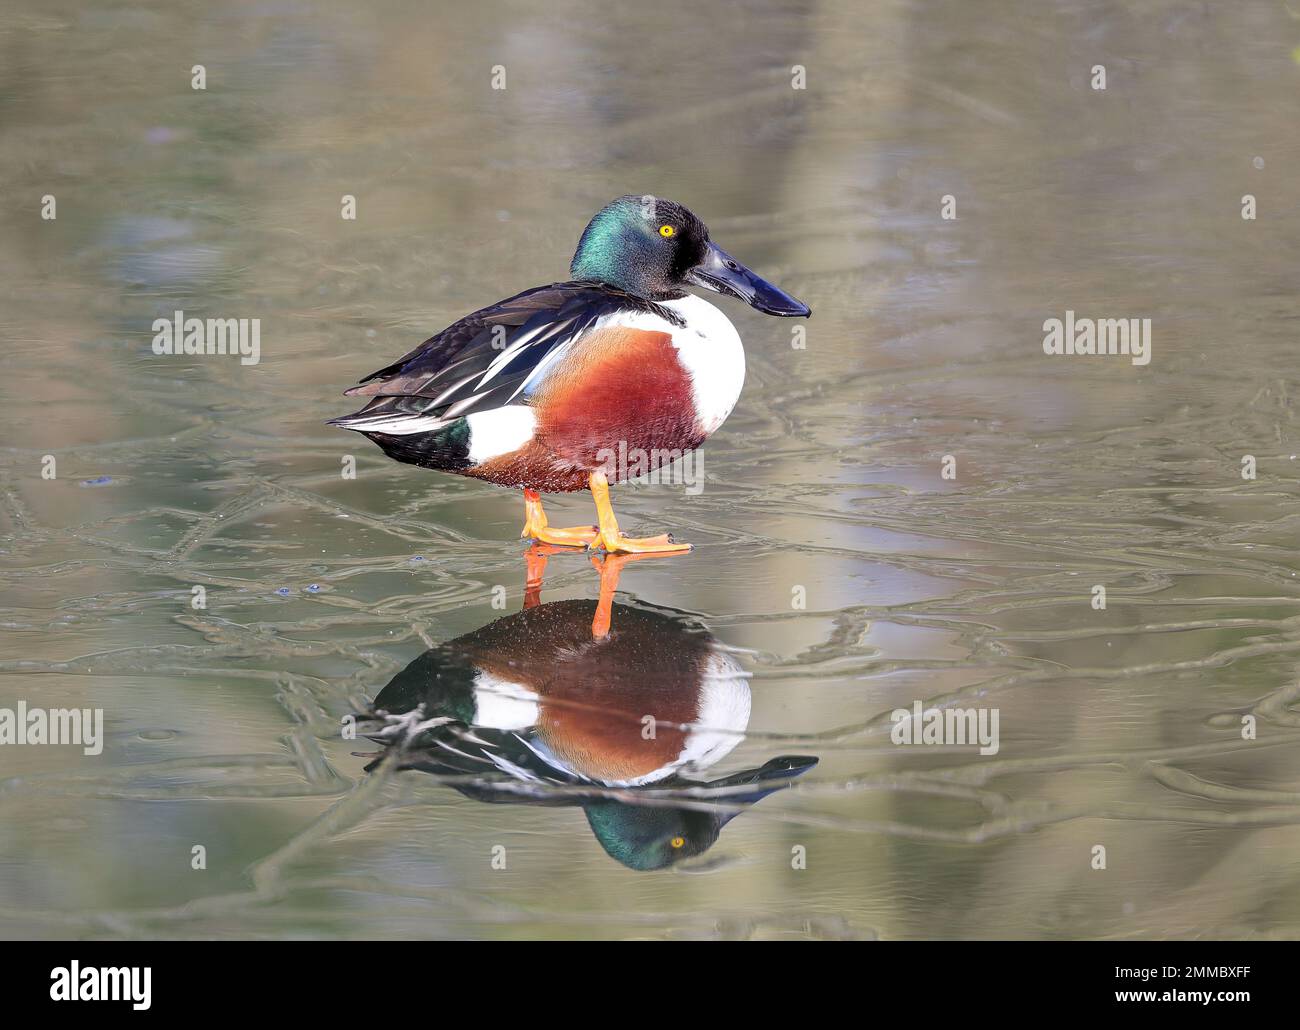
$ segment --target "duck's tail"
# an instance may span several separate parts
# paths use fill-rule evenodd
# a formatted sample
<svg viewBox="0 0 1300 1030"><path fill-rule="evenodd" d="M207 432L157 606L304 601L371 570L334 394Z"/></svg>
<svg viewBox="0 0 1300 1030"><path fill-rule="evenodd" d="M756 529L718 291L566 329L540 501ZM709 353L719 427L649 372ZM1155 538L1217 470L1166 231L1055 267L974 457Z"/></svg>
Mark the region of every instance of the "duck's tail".
<svg viewBox="0 0 1300 1030"><path fill-rule="evenodd" d="M469 428L465 419L456 417L448 418L402 410L395 402L400 398L381 398L357 412L328 420L327 424L363 434L382 449L392 459L426 468L447 471L461 471L472 464L469 458Z"/></svg>
<svg viewBox="0 0 1300 1030"><path fill-rule="evenodd" d="M403 436L435 433L458 419L410 410L400 402L406 399L386 397L377 399L359 411L328 420L326 424L365 434L376 433Z"/></svg>

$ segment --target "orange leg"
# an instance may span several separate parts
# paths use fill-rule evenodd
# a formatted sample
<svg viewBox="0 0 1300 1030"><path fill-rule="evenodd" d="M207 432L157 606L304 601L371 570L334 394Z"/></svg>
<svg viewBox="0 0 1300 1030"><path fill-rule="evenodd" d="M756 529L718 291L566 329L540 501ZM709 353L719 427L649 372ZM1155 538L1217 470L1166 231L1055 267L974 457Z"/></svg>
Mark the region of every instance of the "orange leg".
<svg viewBox="0 0 1300 1030"><path fill-rule="evenodd" d="M662 556L654 553L627 554L609 554L591 557L591 563L600 573L600 589L598 603L592 626L593 638L600 639L608 636L610 631L613 601L623 567L629 562Z"/></svg>
<svg viewBox="0 0 1300 1030"><path fill-rule="evenodd" d="M550 528L542 506L540 495L537 491L525 489L526 520L521 537L548 544L563 546L584 547L593 544L598 536L598 527L592 526L565 528Z"/></svg>
<svg viewBox="0 0 1300 1030"><path fill-rule="evenodd" d="M525 552L526 574L523 608L537 607L541 602L541 591L548 557L555 549L549 545L534 542L530 548Z"/></svg>
<svg viewBox="0 0 1300 1030"><path fill-rule="evenodd" d="M624 535L620 530L610 502L607 477L601 469L590 474L590 488L597 507L599 523L598 533L591 546L615 554L677 554L691 551L691 544L678 543L668 534L644 538L631 538Z"/></svg>
<svg viewBox="0 0 1300 1030"><path fill-rule="evenodd" d="M573 553L571 547L546 544L534 541L524 553L526 568L524 598L522 607L526 609L539 606L541 602L541 593L543 586L543 580L549 557L558 554Z"/></svg>

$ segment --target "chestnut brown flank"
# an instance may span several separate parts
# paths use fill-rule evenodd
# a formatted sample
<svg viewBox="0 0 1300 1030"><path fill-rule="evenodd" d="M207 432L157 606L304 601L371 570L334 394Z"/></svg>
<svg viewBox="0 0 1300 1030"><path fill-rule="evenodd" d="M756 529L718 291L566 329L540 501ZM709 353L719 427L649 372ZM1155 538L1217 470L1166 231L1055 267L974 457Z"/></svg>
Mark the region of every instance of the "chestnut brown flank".
<svg viewBox="0 0 1300 1030"><path fill-rule="evenodd" d="M675 760L687 744L688 728L700 719L701 680L707 665L709 643L704 636L683 634L670 656L663 653L652 631L651 616L627 609L620 612L613 637L596 642L589 641L591 602L559 602L579 613L562 625L565 632L525 630L547 616L554 619L569 609L542 606L533 617L526 611L492 625L503 635L511 627L510 648L504 655L495 641L468 649L466 653L479 668L503 680L520 684L539 694L538 732L553 754L575 771L592 778L625 780L642 777ZM644 715L651 713L657 722L655 734L646 739Z"/></svg>
<svg viewBox="0 0 1300 1030"><path fill-rule="evenodd" d="M687 451L698 447L706 437L698 428L690 377L680 362L669 333L612 326L586 335L550 374L531 401L538 420L534 439L517 450L466 470L463 474L503 485L537 489L549 492L585 489L590 471L606 463L602 450L619 454L621 442L628 452Z"/></svg>

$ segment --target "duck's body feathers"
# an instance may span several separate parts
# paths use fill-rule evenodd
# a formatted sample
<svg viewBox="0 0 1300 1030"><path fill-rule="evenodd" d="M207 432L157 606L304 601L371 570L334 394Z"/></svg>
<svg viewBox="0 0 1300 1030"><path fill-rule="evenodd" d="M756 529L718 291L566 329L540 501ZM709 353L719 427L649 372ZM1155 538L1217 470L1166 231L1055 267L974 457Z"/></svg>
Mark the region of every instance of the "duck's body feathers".
<svg viewBox="0 0 1300 1030"><path fill-rule="evenodd" d="M602 318L621 311L645 312L681 325L681 319L660 305L595 282L571 281L531 289L466 316L434 336L392 364L365 377L344 395L395 399L404 403L389 406L374 402L358 412L330 423L362 430L363 417L391 411L450 419L514 402L522 404L531 381L570 344Z"/></svg>
<svg viewBox="0 0 1300 1030"><path fill-rule="evenodd" d="M715 307L692 295L655 303L601 283L574 281L533 289L467 316L347 393L373 398L362 410L331 423L363 433L399 461L487 480L496 484L548 491L585 489L592 470L630 452L646 457L628 476L649 471L700 445L724 420L738 397L744 376L743 350L734 328ZM623 470L611 469L610 480L625 478Z"/></svg>

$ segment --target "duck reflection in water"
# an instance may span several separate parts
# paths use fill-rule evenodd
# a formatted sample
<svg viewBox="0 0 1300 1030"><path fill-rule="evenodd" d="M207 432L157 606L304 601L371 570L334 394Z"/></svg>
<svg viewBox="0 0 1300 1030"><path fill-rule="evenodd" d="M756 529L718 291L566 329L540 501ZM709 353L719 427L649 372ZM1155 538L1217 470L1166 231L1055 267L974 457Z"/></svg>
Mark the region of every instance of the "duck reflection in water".
<svg viewBox="0 0 1300 1030"><path fill-rule="evenodd" d="M612 602L623 565L650 556L614 555L591 559L602 577L599 601L573 600L540 603L541 579L552 545L535 544L527 554L528 576L524 609L421 654L377 695L371 719L382 726L370 736L395 753L398 769L418 769L442 777L463 795L483 802L582 807L595 836L609 855L634 870L660 869L708 850L731 819L817 764L815 757L787 756L709 782L696 777L724 758L743 740L750 716L751 692L742 667L704 629L665 613Z"/></svg>

